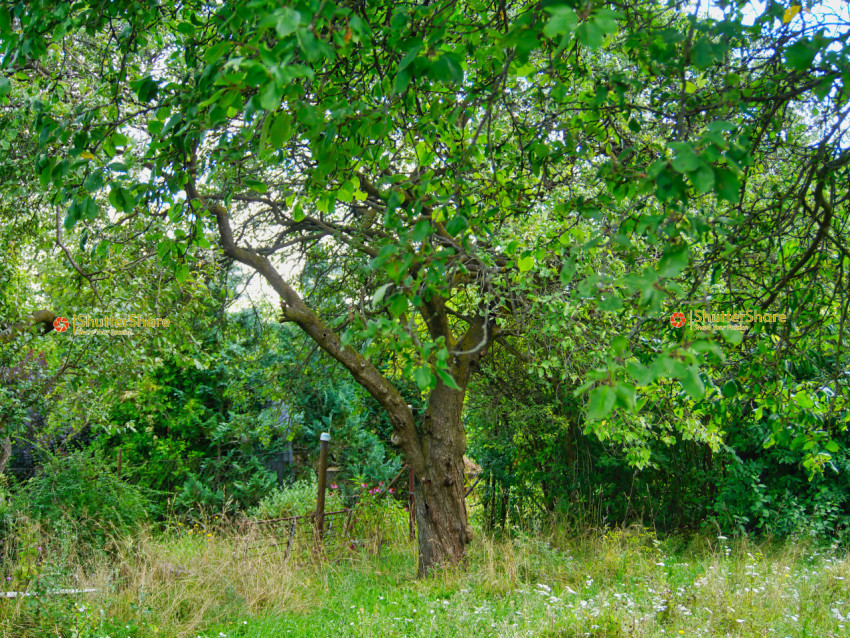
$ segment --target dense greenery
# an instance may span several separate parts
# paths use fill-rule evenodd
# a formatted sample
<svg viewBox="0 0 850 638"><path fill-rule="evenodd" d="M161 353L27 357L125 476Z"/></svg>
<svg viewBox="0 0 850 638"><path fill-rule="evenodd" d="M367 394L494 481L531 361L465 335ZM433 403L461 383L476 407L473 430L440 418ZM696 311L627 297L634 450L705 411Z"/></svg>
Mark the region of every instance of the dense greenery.
<svg viewBox="0 0 850 638"><path fill-rule="evenodd" d="M779 3L600 0L363 2L240 0L231 1L0 1L0 22L0 507L7 532L57 518L76 525L109 500L120 505L108 522L119 531L148 517L158 524L298 510L284 484L295 478L310 483L319 432L330 431L339 504L369 503L372 488L413 469L420 573L462 559L476 524L507 532L543 526L556 516L586 528L639 522L659 529L844 539L850 515L847 481L850 401L850 190L850 16L845 5ZM61 332L64 317L153 316L170 324L111 336ZM474 517L467 508L466 453L481 466ZM395 506L406 504L407 488L394 490ZM106 535L83 535L85 542L107 544Z"/></svg>

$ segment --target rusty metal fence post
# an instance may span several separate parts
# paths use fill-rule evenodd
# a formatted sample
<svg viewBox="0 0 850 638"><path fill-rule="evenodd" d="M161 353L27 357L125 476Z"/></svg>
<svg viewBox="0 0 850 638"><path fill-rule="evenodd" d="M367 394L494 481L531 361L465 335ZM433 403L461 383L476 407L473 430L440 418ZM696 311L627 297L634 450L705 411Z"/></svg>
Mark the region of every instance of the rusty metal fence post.
<svg viewBox="0 0 850 638"><path fill-rule="evenodd" d="M320 450L318 480L318 488L316 512L316 525L319 539L322 539L325 509L325 495L326 485L327 463L330 434L324 431L320 436Z"/></svg>

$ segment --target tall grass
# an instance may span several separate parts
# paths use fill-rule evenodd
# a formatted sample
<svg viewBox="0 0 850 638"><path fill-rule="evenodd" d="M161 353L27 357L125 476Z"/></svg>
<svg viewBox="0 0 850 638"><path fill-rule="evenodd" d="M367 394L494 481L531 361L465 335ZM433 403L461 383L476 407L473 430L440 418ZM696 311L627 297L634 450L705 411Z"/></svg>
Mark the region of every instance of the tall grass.
<svg viewBox="0 0 850 638"><path fill-rule="evenodd" d="M296 535L291 556L256 533L246 552L245 531L214 517L202 524L171 523L165 531L146 527L131 535L112 535L103 549L93 552L73 547L66 538L49 536L35 524L28 524L18 544L39 543L35 558L21 550L6 561L29 560L37 577L25 584L18 575L14 584L42 592L39 596L0 601L0 634L3 638L165 636L489 636L837 636L850 634L850 557L835 547L816 547L803 540L776 544L709 536L657 539L653 533L638 527L581 533L556 525L532 534L520 530L500 538L479 533L470 548L467 563L420 581L416 577L416 548L401 525L384 528L384 544L355 544L329 539L324 552L318 552L308 529ZM84 595L48 595L45 590L59 587L96 588L96 593ZM6 562L3 573L14 574L21 564Z"/></svg>

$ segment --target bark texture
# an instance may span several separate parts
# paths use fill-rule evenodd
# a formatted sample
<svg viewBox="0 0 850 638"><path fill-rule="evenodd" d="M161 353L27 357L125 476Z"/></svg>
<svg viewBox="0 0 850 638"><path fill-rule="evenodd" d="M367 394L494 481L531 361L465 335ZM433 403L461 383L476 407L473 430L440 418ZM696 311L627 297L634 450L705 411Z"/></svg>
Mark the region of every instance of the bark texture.
<svg viewBox="0 0 850 638"><path fill-rule="evenodd" d="M466 545L472 540L472 530L468 523L465 500L464 464L463 457L466 447L466 437L461 418L464 392L450 389L441 383L432 392L422 427L422 445L425 464L422 474L416 474L415 498L419 549L419 575L426 575L432 567L456 563L463 559Z"/></svg>
<svg viewBox="0 0 850 638"><path fill-rule="evenodd" d="M12 452L11 439L8 435L3 440L0 446L0 474L4 473Z"/></svg>
<svg viewBox="0 0 850 638"><path fill-rule="evenodd" d="M8 342L14 339L17 335L26 330L40 325L44 335L53 330L53 323L56 318L56 314L49 310L43 309L34 312L23 319L22 321L7 325L0 324L0 343Z"/></svg>

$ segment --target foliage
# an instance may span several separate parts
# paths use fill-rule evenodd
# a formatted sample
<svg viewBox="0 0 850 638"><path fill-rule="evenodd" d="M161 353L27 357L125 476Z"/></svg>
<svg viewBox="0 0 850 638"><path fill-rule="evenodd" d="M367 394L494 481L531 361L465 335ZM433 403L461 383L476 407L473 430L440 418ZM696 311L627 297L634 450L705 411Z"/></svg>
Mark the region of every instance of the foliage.
<svg viewBox="0 0 850 638"><path fill-rule="evenodd" d="M152 515L151 490L119 480L109 463L98 453L91 451L72 451L65 456L49 455L37 475L20 488L15 497L16 509L54 529L74 528L79 542L101 544L111 535L130 532Z"/></svg>
<svg viewBox="0 0 850 638"><path fill-rule="evenodd" d="M393 441L417 473L422 525L452 519L462 533L443 532L441 542L458 560L469 537L459 491L466 434L460 420L471 377L501 355L519 358L542 384L519 383L491 406L506 425L489 457L505 482L514 467L526 475L507 490L530 502L543 495L543 512L565 499L542 463L579 429L612 446L635 468L649 470L682 441L688 453L716 454L738 427L769 424L760 444L789 450L811 476L843 463L842 438L850 420L847 340L850 329L848 222L850 20L846 12L814 1L805 11L777 3L719 2L707 12L684 1L342 2L303 0L284 7L262 0L227 2L83 2L8 3L0 8L3 119L5 192L55 214L55 238L79 279L100 299L96 282L141 267L172 282L165 297L171 309L205 281L213 244L266 279L281 299L281 320L294 324L346 370L387 412ZM387 476L393 463L363 431L362 404L354 392L309 391L305 428L330 428L338 420L343 442L365 460L360 471ZM252 389L234 384L245 412L188 400L177 427L228 447L249 446L270 422L249 417L261 408ZM734 526L790 529L759 494L766 466L743 462L730 471L738 480L719 489ZM191 482L186 497L218 498L216 489ZM836 521L840 498L810 504ZM96 382L68 385L81 398L99 396ZM74 403L65 400L54 412L61 421L75 422ZM246 495L259 492L263 478L240 476ZM172 344L158 343L170 355L206 365ZM420 402L402 395L414 383ZM81 247L63 245L63 232Z"/></svg>
<svg viewBox="0 0 850 638"><path fill-rule="evenodd" d="M405 501L401 501L394 496L395 489L387 487L382 481L370 487L362 482L357 490L357 501L355 505L354 517L351 528L351 533L363 549L374 554L380 554L384 547L398 539L403 538L408 528L408 515Z"/></svg>
<svg viewBox="0 0 850 638"><path fill-rule="evenodd" d="M278 488L268 494L253 508L248 512L250 516L263 520L288 517L304 516L316 510L317 488L317 482L315 476L311 476L311 479L303 479L296 481L289 485ZM342 508L343 504L338 492L329 491L326 497L326 511L335 511Z"/></svg>
<svg viewBox="0 0 850 638"><path fill-rule="evenodd" d="M358 484L365 482L391 481L402 467L399 458L376 433L378 421L382 415L365 398L362 391L349 378L336 379L334 383L327 383L322 375L314 368L308 370L321 382L305 384L296 400L305 421L302 441L317 451L316 442L323 431L331 433L330 452L331 464L339 468L338 479Z"/></svg>
<svg viewBox="0 0 850 638"><path fill-rule="evenodd" d="M802 270L822 241L834 242L826 226L845 217L842 201L826 202L823 190L847 168L842 150L846 21L810 12L788 22L775 2L752 21L744 21L743 3L722 4L716 17L673 15L675 5L600 3L544 7L520 2L504 7L382 4L359 7L306 1L285 9L257 2L206 10L199 4L140 7L118 3L125 36L106 28L111 15L46 5L29 14L20 6L3 21L7 66L17 74L3 85L18 118L40 131L36 169L43 188L66 206L65 227L99 226L100 210L108 205L131 216L139 202L152 201L179 226L174 238L151 234L161 259L180 281L188 277L193 246L207 246L202 219L172 193L202 177L221 192L202 195L261 215L260 227L274 229L285 210L284 244L297 247L323 236L355 249L339 266L352 288L367 288L375 314L361 303L343 340L379 338L397 354L404 373L426 391L448 372L448 344L407 319L409 307L424 308L434 293L451 298L458 321L480 301L505 329L516 324L503 302L506 288L528 297L548 277L577 282L570 292L626 319L663 317L662 303L692 302L698 297L752 303L765 310L777 300L800 325L825 326L823 316L802 309L801 296L816 282L841 307L829 282L842 257L817 260L815 269ZM85 125L68 114L82 109L82 87L73 83L34 113L20 109L20 98L43 81L22 66L27 58L44 59L58 77L109 51L125 57L122 74L98 74ZM681 341L652 354L655 364L639 380L677 379L696 396L703 394L696 371L711 336ZM589 396L591 414L600 419L632 402L627 366L611 361ZM108 36L102 48L57 61L48 44L52 39L73 42L82 27ZM791 218L781 202L793 195L808 199L825 220L806 234L807 220ZM757 257L785 245L783 276L776 280L769 263ZM762 196L772 205L760 228L744 231ZM138 109L119 119L109 96L120 95ZM573 190L572 173L585 163L593 176ZM821 137L807 133L806 117L823 124ZM461 263L473 278L446 279ZM143 143L128 135L130 119L146 137ZM590 219L589 232L573 232L580 218ZM381 232L371 229L378 211L384 217ZM752 284L737 276L745 266L752 271ZM714 272L710 281L694 277L698 270ZM731 260L716 257L732 243ZM799 165L806 167L802 182L793 178ZM679 78L673 91L664 77ZM473 28L462 16L477 15ZM148 180L138 172L153 166Z"/></svg>
<svg viewBox="0 0 850 638"><path fill-rule="evenodd" d="M233 316L221 315L204 330L197 331L195 347L162 360L160 365L127 390L111 412L108 429L99 443L113 458L121 447L125 475L138 483L166 492L177 489L176 507L184 511L199 505L216 509L252 506L278 481L267 463L284 449L298 426L297 416L283 423L270 407L282 392L267 381L280 372L282 357L275 354L281 336L271 327L255 326L249 320L250 314L244 312Z"/></svg>
<svg viewBox="0 0 850 638"><path fill-rule="evenodd" d="M685 436L662 423L645 423L640 438L600 441L595 425L574 416L580 411L571 393L561 393L559 402L545 383L506 377L507 370L488 370L471 405L469 420L471 452L484 468L482 523L490 527L535 526L555 513L573 520L578 527L641 523L665 531L692 529L704 526L731 534L766 534L783 537L811 535L824 539L845 537L850 518L846 430L836 428L830 432L829 463L825 471L812 477L804 437L793 445L794 426L785 426L788 439L777 445L767 445L781 417L758 409L747 394L716 392L704 401L704 411L721 410L724 423L720 442ZM656 408L658 417L688 408L687 399L679 395L669 402L667 409ZM620 436L630 430L619 428ZM804 432L802 423L795 432Z"/></svg>

